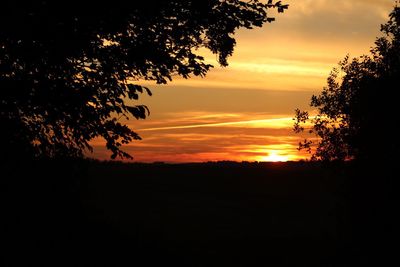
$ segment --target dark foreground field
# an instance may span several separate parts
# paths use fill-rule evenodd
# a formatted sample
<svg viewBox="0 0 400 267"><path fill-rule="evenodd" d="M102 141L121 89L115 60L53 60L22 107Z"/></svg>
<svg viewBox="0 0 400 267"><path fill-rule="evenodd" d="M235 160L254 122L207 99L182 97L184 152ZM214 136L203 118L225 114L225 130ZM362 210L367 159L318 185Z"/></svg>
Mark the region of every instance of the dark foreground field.
<svg viewBox="0 0 400 267"><path fill-rule="evenodd" d="M39 162L41 163L6 166L7 171L2 179L2 256L3 266L239 266L387 266L390 261L396 258L397 247L391 243L394 221L390 179L377 168L355 166L351 164L327 166L313 163L213 163L175 165L161 164L135 164L84 162Z"/></svg>

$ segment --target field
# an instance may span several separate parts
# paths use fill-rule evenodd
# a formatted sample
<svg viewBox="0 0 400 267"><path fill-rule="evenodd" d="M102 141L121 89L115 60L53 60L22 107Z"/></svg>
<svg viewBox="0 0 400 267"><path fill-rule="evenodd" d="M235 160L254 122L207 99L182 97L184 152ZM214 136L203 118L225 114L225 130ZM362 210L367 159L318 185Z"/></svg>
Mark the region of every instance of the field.
<svg viewBox="0 0 400 267"><path fill-rule="evenodd" d="M90 161L75 163L43 163L26 167L24 178L17 179L17 174L22 174L21 168L15 167L3 182L2 203L6 205L3 211L5 222L3 240L6 244L5 257L6 266L21 265L28 266L38 262L42 265L65 266L159 266L163 265L186 266L355 266L382 263L389 260L396 248L388 245L391 235L392 223L387 188L379 183L374 183L351 164L326 165L302 162L282 163L241 163L227 162L192 164L127 164L115 162L99 162ZM33 174L41 172L42 176L35 178Z"/></svg>

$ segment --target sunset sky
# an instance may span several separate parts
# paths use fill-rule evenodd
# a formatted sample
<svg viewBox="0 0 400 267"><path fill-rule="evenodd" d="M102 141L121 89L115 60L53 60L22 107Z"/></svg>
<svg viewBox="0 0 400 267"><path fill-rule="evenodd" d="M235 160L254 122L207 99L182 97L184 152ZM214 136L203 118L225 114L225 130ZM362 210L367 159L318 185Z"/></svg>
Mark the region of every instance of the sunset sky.
<svg viewBox="0 0 400 267"><path fill-rule="evenodd" d="M379 34L380 25L388 20L388 15L394 5L394 0L285 0L290 6L284 14L275 14L276 21L260 29L248 30L239 30L236 35L237 44L234 54L229 60L229 66L223 69L215 62L215 56L205 53L207 60L215 66L204 79L194 78L186 80L179 78L167 85L159 86L147 84L153 91L153 97L144 96L135 104L147 104L151 111L151 116L143 121L129 120L128 124L144 139L125 146L125 150L134 156L134 161L147 162L159 161L170 162L195 162L225 160L246 161L276 161L297 160L309 156L296 150L300 137L292 132L292 118L296 108L309 110L310 97L321 91L332 68L348 53L353 58L367 53ZM92 141L95 151L90 156L101 159L109 159L110 153L106 151L103 140Z"/></svg>

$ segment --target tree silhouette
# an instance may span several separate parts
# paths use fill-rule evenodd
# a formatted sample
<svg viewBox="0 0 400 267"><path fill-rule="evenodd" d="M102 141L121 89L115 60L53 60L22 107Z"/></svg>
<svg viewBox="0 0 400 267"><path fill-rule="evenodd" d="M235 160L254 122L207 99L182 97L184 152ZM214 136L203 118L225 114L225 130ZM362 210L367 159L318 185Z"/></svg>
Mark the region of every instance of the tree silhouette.
<svg viewBox="0 0 400 267"><path fill-rule="evenodd" d="M73 156L82 156L84 151L92 149L88 141L96 137L103 137L113 157L131 157L120 149L122 145L140 138L138 134L119 121L118 117L127 119L132 115L137 119L145 119L149 112L145 105L132 105L132 100L137 100L142 92L152 95L149 89L139 84L140 80L154 81L159 84L167 83L176 75L188 78L192 76L204 76L211 67L198 52L198 48L206 48L218 56L219 64L227 66L227 58L232 55L235 44L234 34L237 29L259 27L275 19L266 14L272 7L282 12L289 6L272 0L265 1L213 0L191 1L170 0L158 1L137 1L117 0L103 3L93 0L81 1L27 1L7 0L1 2L0 15L0 112L2 155L20 154L38 157Z"/></svg>
<svg viewBox="0 0 400 267"><path fill-rule="evenodd" d="M311 122L312 126L308 133L318 136L318 141L305 140L299 144L299 149L306 149L310 152L313 151L313 159L330 161L354 159L361 160L392 160L398 157L399 145L396 128L399 120L398 102L396 97L399 86L400 72L400 8L396 6L390 15L389 21L381 27L382 37L376 39L375 46L370 51L370 55L366 55L350 60L348 56L340 62L338 68L334 68L327 80L327 85L320 95L311 97L311 107L318 108L316 117L310 117L307 111L296 110L294 131L299 133L305 130L304 123Z"/></svg>

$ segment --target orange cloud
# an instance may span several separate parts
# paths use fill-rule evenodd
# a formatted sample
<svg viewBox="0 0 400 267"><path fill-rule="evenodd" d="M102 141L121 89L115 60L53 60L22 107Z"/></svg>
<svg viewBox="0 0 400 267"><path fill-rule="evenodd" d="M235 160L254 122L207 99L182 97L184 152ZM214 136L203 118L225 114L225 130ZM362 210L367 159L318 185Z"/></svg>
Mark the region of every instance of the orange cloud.
<svg viewBox="0 0 400 267"><path fill-rule="evenodd" d="M291 129L293 122L290 117L262 119L248 119L251 118L272 117L267 114L244 114L222 113L216 114L210 113L188 112L188 114L180 114L179 123L190 122L195 124L183 124L171 126L171 120L157 122L158 127L138 129L144 140L129 144L125 149L135 156L135 161L148 162L158 161L173 162L196 162L225 160L248 161L265 161L271 153L276 153L287 160L298 160L306 157L297 150L298 138L293 136ZM107 155L101 147L102 141L93 142L96 157L106 159ZM237 119L232 121L225 121L228 119ZM179 114L172 115L172 119Z"/></svg>

